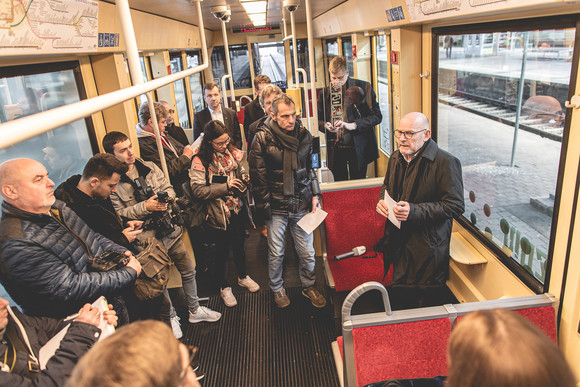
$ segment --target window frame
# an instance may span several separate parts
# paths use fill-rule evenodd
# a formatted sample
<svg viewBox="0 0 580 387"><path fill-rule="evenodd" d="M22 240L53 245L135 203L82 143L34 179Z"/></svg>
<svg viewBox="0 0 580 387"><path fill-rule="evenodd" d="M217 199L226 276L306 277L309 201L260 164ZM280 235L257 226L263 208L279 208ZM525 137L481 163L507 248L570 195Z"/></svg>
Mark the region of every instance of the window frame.
<svg viewBox="0 0 580 387"><path fill-rule="evenodd" d="M560 15L562 16L542 17L463 25L459 25L433 28L431 36L431 59L433 68L431 82L431 116L432 136L437 142L438 134L438 111L439 37L446 35L479 34L507 31L528 31L548 29L576 28L576 39L580 34L580 15ZM537 294L543 293L549 289L553 259L553 253L559 215L563 181L563 171L566 159L570 133L571 114L566 114L564 125L555 193L554 208L551 225L546 265L546 272L543 284L523 267L510 258L501 248L485 237L482 232L478 229L463 215L457 219L458 223L494 254L511 271L527 286ZM576 40L574 50L569 86L568 99L574 94L579 58L580 46L580 41Z"/></svg>

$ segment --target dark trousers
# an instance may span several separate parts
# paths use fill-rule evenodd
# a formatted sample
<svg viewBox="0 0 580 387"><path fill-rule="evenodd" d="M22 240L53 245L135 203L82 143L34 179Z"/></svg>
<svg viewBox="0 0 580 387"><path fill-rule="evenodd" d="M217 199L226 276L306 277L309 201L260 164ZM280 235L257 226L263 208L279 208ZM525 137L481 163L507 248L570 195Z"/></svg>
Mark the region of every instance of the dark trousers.
<svg viewBox="0 0 580 387"><path fill-rule="evenodd" d="M364 179L366 176L366 165L359 165L354 147L349 148L333 147L333 159L332 168L331 168L335 181L351 180L358 179Z"/></svg>
<svg viewBox="0 0 580 387"><path fill-rule="evenodd" d="M124 294L124 297L129 316L130 322L149 319L160 320L169 324L170 324L170 317L169 319L171 305L169 300L162 294L159 296L149 300L143 301L139 300L134 294L132 289L128 289Z"/></svg>
<svg viewBox="0 0 580 387"><path fill-rule="evenodd" d="M230 249L233 249L233 256L237 272L239 278L246 278L246 258L244 248L244 241L245 235L243 223L241 215L232 213L226 230L221 230L209 228L207 232L207 237L210 242L215 244L215 280L221 289L229 287L226 274L226 264Z"/></svg>

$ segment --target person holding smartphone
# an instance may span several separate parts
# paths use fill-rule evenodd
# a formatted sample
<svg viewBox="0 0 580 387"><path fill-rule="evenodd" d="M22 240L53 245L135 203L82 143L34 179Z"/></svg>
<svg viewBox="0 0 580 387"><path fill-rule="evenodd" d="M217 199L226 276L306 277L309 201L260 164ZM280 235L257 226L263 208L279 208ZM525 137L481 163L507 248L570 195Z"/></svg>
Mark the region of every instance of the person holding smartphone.
<svg viewBox="0 0 580 387"><path fill-rule="evenodd" d="M245 287L252 292L259 291L259 286L246 272L245 253L244 249L245 223L250 223L253 228L253 223L247 200L247 185L249 181L249 176L242 164L244 160L244 153L233 146L226 127L220 121L212 120L204 128L204 135L198 153L193 159L190 175L192 194L194 198L207 201L207 217L205 238L216 244L215 271L216 281L220 288L220 294L226 306L231 307L236 306L237 302L226 277L226 260L232 247L238 278L238 285Z"/></svg>

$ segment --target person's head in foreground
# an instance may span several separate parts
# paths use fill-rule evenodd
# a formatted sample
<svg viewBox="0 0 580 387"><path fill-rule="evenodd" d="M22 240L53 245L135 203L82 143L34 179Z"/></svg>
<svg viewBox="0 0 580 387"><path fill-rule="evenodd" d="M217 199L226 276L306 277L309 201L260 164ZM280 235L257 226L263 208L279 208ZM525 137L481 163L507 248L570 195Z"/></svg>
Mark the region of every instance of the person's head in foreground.
<svg viewBox="0 0 580 387"><path fill-rule="evenodd" d="M514 387L518 386L535 387L576 387L576 381L561 351L542 331L525 318L514 312L503 309L475 311L459 321L450 338L447 352L449 367L448 377L446 383L446 387L478 387Z"/></svg>
<svg viewBox="0 0 580 387"><path fill-rule="evenodd" d="M68 386L99 387L201 387L190 364L190 355L187 347L175 338L171 329L164 323L152 320L136 321L120 328L116 333L95 345L80 361L75 368Z"/></svg>

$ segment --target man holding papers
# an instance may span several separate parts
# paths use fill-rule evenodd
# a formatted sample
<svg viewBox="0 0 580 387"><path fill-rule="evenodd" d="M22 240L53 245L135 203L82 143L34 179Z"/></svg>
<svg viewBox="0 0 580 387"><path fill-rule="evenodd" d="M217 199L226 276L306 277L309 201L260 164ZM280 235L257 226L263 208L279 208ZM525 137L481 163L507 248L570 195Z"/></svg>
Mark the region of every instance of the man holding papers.
<svg viewBox="0 0 580 387"><path fill-rule="evenodd" d="M278 307L284 308L289 305L290 301L284 290L282 277L286 227L290 228L299 260L299 274L303 289L302 294L309 299L315 307L321 308L326 305L326 301L315 286L313 233L308 233L298 226L297 222L309 212L317 210L320 191L317 179L311 163L312 147L312 137L296 117L296 109L293 99L285 94L280 94L273 99L269 116L259 127L251 147L249 159L254 196L257 206L264 210L267 229L270 287L274 293L275 301Z"/></svg>
<svg viewBox="0 0 580 387"><path fill-rule="evenodd" d="M390 159L376 210L385 217L394 216L394 220L387 219L383 243L385 270L391 262L394 267L392 287L405 287L402 295L408 307L423 306L425 294L432 294L445 287L449 274L449 247L453 218L462 214L464 210L462 172L459 160L441 149L432 139L427 117L418 111L403 116L395 133L399 149L393 153Z"/></svg>

